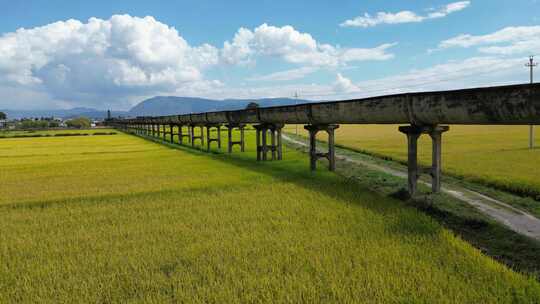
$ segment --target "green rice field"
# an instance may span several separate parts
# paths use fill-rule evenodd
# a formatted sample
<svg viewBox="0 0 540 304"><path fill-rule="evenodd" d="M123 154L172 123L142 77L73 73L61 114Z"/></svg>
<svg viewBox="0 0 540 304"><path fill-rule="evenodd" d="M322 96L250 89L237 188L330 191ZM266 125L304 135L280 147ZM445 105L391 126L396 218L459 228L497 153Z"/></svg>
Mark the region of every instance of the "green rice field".
<svg viewBox="0 0 540 304"><path fill-rule="evenodd" d="M108 129L96 128L94 129L56 129L34 130L0 130L0 139L5 138L14 138L21 137L19 138L30 137L39 137L62 136L76 136L80 135L84 136L89 135L111 135L118 132Z"/></svg>
<svg viewBox="0 0 540 304"><path fill-rule="evenodd" d="M249 130L247 152L230 154L215 151L208 153L190 148L168 146L130 135L17 138L0 140L0 297L0 303L108 303L112 302L247 303L275 302L282 303L540 303L540 284L532 277L515 272L487 257L427 216L397 200L371 192L352 181L323 170L311 174L305 154L284 148L284 161L259 163L255 161L254 134ZM403 138L396 136L396 142L387 142L400 156ZM531 179L535 175L522 175L521 181ZM451 133L444 151L450 151ZM338 141L343 144L345 137L338 134ZM374 138L370 143L372 148L378 145ZM366 143L359 148L370 148Z"/></svg>

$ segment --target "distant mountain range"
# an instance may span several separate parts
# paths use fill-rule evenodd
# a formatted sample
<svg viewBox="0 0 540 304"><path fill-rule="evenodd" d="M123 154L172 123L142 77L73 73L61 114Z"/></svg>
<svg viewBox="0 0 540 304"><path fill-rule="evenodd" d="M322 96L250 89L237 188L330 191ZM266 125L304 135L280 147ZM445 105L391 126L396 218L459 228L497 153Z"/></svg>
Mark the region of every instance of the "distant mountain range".
<svg viewBox="0 0 540 304"><path fill-rule="evenodd" d="M314 101L286 98L282 98L248 99L235 99L217 100L189 97L158 96L143 101L132 108L128 113L129 116L151 116L196 113L212 111L235 110L244 109L251 102L257 103L260 107L264 107L290 105L297 103L309 103Z"/></svg>
<svg viewBox="0 0 540 304"><path fill-rule="evenodd" d="M143 101L138 104L128 111L114 111L110 114L115 117L155 116L194 113L213 111L234 110L244 109L251 102L256 102L260 107L264 107L290 105L297 103L309 103L313 101L299 99L283 98L245 99L234 99L218 100L190 97L158 96ZM1 112L5 112L10 119L47 117L69 118L81 116L85 116L94 119L104 119L107 115L107 111L90 108L73 108L65 110L4 110L0 109Z"/></svg>
<svg viewBox="0 0 540 304"><path fill-rule="evenodd" d="M47 117L64 118L64 119L82 116L88 117L94 119L104 119L107 115L107 111L102 111L90 108L73 108L71 109L49 110L20 110L0 109L0 112L6 113L9 119L34 118ZM115 111L110 114L115 117L122 116L126 116L128 112L122 111Z"/></svg>

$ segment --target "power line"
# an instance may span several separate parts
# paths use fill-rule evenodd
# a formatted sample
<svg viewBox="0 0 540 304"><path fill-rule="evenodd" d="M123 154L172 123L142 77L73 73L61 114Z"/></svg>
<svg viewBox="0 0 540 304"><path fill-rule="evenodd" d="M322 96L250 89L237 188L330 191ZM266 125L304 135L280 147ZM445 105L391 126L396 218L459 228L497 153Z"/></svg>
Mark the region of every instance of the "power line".
<svg viewBox="0 0 540 304"><path fill-rule="evenodd" d="M533 70L538 64L534 62L534 56L532 55L530 56L529 57L529 62L524 65L527 67L529 67L530 71L530 83L533 84ZM534 125L530 125L529 128L529 149L533 149L534 147Z"/></svg>
<svg viewBox="0 0 540 304"><path fill-rule="evenodd" d="M532 85L533 81L533 69L539 64L534 62L534 56L532 55L530 56L529 57L529 62L525 64L525 66L530 68L530 82Z"/></svg>

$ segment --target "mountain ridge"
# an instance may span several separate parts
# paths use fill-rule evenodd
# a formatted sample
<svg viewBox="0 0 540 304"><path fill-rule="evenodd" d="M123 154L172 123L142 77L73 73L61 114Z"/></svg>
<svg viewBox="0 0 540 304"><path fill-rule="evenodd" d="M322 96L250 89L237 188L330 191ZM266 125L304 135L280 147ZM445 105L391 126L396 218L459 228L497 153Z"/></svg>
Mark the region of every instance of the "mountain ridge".
<svg viewBox="0 0 540 304"><path fill-rule="evenodd" d="M255 102L261 107L291 105L297 103L311 103L316 101L287 98L273 98L251 99L229 99L219 100L195 97L160 96L156 96L142 101L134 107L128 112L130 116L156 116L207 112L214 111L237 110L244 109L251 102Z"/></svg>
<svg viewBox="0 0 540 304"><path fill-rule="evenodd" d="M240 99L228 99L220 100L196 97L162 96L156 96L144 100L140 102L127 111L112 111L111 116L116 117L156 116L175 115L215 111L238 110L246 108L250 102L255 102L261 107L265 107L291 105L298 103L311 103L315 101L301 99L283 98ZM0 109L1 112L5 112L10 119L50 117L61 118L66 119L81 116L85 116L94 119L105 119L108 111L85 107L76 107L69 109L56 109L22 110Z"/></svg>

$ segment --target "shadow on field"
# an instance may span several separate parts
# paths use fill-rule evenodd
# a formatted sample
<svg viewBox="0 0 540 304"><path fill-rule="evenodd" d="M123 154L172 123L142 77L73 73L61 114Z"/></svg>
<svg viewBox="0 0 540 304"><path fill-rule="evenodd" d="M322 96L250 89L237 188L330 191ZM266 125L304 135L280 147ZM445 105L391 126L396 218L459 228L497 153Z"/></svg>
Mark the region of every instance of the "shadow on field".
<svg viewBox="0 0 540 304"><path fill-rule="evenodd" d="M95 205L106 203L111 204L118 204L131 203L153 198L157 196L166 197L173 197L181 194L183 198L190 197L195 197L201 195L219 195L220 192L227 191L236 191L247 186L237 187L193 187L178 189L164 189L152 191L144 191L125 193L121 193L94 195L85 195L84 197L78 196L56 199L33 201L26 201L14 203L9 203L0 205L0 210L19 210L23 209L34 210L44 210L53 207L69 206L74 204Z"/></svg>
<svg viewBox="0 0 540 304"><path fill-rule="evenodd" d="M347 178L328 171L318 162L319 169L314 173L309 170L308 156L293 149L284 149L284 156L282 161L256 162L255 157L255 151L248 149L245 153L235 152L231 154L214 151L210 153L198 148L164 142L158 139L142 137L154 142L190 153L203 156L249 170L270 176L278 181L288 182L339 200L345 203L358 205L386 216L389 231L397 236L404 235L421 235L427 237L435 237L445 227L451 230L487 255L517 271L527 273L540 280L540 262L538 255L540 244L531 239L515 233L483 216L478 217L474 208L467 206L464 210L460 210L455 201L440 197L437 206L421 201L410 201L399 195L400 191L388 193L388 186L403 192L402 185L391 178L385 178L379 182L380 176L372 176L368 171L360 174L367 179L364 183L355 178ZM386 187L386 191L377 192L373 187ZM417 212L399 212L405 208L413 209ZM444 207L448 205L452 206L448 210ZM418 216L423 213L427 216Z"/></svg>
<svg viewBox="0 0 540 304"><path fill-rule="evenodd" d="M424 216L413 207L405 205L399 200L376 192L363 185L359 184L356 179L343 177L329 171L318 162L319 168L314 172L310 171L308 157L293 149L287 149L284 145L283 160L279 161L256 161L254 152L249 144L245 153L235 151L231 154L215 150L208 152L203 148L177 144L150 137L134 135L135 136L188 153L203 156L248 170L269 176L280 182L291 183L295 185L348 204L354 204L386 216L389 231L398 235L412 234L417 235L434 236L441 232L442 227L434 222L430 217ZM400 212L405 208L415 212Z"/></svg>

